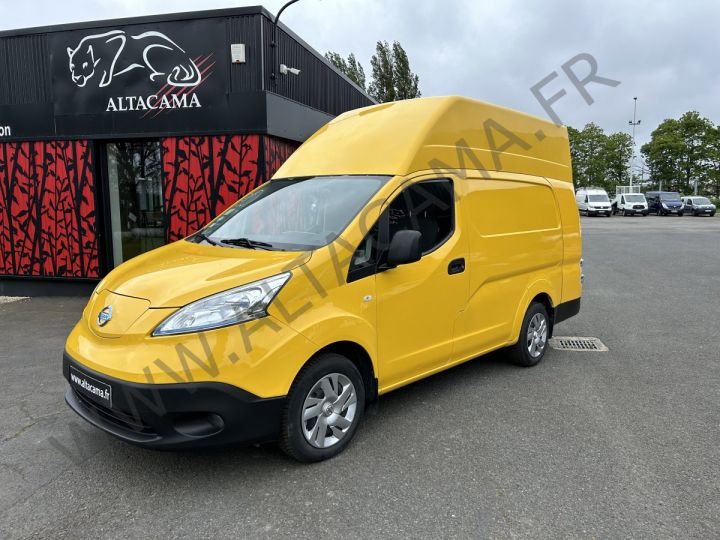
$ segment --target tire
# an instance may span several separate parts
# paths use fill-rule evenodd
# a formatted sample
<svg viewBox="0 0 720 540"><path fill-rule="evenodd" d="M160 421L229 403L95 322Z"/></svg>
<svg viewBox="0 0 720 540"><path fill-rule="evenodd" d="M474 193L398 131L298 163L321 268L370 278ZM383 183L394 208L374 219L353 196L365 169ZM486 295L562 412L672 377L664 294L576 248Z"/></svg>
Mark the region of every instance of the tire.
<svg viewBox="0 0 720 540"><path fill-rule="evenodd" d="M623 210L623 217L627 217L628 215L627 211L624 208Z"/></svg>
<svg viewBox="0 0 720 540"><path fill-rule="evenodd" d="M684 213L682 212L678 212L678 217L683 217Z"/></svg>
<svg viewBox="0 0 720 540"><path fill-rule="evenodd" d="M523 320L518 341L515 345L509 348L509 360L516 365L523 367L531 367L537 365L543 358L547 349L547 343L549 338L550 324L546 308L542 303L537 302L533 302L528 308ZM540 334L536 334L533 328L538 328L539 325L542 329ZM534 345L528 342L532 338L535 348L535 352L530 352Z"/></svg>
<svg viewBox="0 0 720 540"><path fill-rule="evenodd" d="M279 446L287 454L300 462L316 462L332 458L344 450L352 439L362 419L365 405L365 389L362 377L356 366L344 356L334 353L324 353L310 361L298 374L290 390L283 414ZM344 392L348 392L348 399L343 402ZM323 433L318 429L318 425L326 427ZM303 414L310 414L303 421Z"/></svg>

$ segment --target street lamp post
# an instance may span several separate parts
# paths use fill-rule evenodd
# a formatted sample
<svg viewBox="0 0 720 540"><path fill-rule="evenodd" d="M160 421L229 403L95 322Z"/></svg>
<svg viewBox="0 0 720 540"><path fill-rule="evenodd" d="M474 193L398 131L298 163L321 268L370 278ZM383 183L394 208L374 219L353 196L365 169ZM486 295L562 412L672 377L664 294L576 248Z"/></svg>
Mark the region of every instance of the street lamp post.
<svg viewBox="0 0 720 540"><path fill-rule="evenodd" d="M273 38L271 42L271 46L273 49L273 63L272 67L271 78L273 85L277 85L277 76L276 72L278 65L278 49L277 44L278 24L280 17L286 8L300 0L291 0L284 4L278 12L274 20L273 33Z"/></svg>
<svg viewBox="0 0 720 540"><path fill-rule="evenodd" d="M635 130L636 126L640 125L641 120L636 120L637 106L637 97L634 97L634 105L633 120L628 122L632 127L632 153L630 167L630 187L632 187L633 174L632 169L634 164L635 152Z"/></svg>

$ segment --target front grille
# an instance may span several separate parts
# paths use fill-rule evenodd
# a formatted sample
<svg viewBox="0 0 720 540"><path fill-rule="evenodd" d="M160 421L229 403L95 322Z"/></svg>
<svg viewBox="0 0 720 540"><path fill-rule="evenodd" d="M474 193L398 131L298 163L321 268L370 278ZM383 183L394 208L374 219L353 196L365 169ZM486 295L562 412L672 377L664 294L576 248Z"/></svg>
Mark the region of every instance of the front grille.
<svg viewBox="0 0 720 540"><path fill-rule="evenodd" d="M634 204L633 209L642 209L645 208L641 205L635 205Z"/></svg>
<svg viewBox="0 0 720 540"><path fill-rule="evenodd" d="M124 429L139 433L150 435L155 435L157 434L153 427L145 423L140 419L131 414L105 407L86 397L76 389L72 389L81 404L92 413L113 424Z"/></svg>

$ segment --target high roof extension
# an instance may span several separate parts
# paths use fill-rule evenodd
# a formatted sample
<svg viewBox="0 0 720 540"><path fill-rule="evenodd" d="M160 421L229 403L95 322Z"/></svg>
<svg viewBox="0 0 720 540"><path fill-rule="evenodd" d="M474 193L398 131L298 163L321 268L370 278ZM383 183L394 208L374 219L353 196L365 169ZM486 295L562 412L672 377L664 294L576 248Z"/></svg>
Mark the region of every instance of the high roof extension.
<svg viewBox="0 0 720 540"><path fill-rule="evenodd" d="M423 98L387 103L349 111L329 122L304 143L276 173L275 178L320 175L363 174L407 175L418 171L468 169L522 173L572 182L572 177L567 129L544 119L464 97L451 96Z"/></svg>

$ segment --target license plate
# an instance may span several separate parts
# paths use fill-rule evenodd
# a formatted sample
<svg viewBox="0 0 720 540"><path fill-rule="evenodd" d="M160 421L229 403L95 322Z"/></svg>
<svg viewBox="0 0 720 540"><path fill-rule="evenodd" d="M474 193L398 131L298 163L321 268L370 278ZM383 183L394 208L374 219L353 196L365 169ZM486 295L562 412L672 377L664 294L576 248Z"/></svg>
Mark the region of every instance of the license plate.
<svg viewBox="0 0 720 540"><path fill-rule="evenodd" d="M70 365L70 382L72 387L90 399L108 408L112 408L112 386L86 374Z"/></svg>
<svg viewBox="0 0 720 540"><path fill-rule="evenodd" d="M711 213L711 210L707 209L703 211L706 213Z"/></svg>

